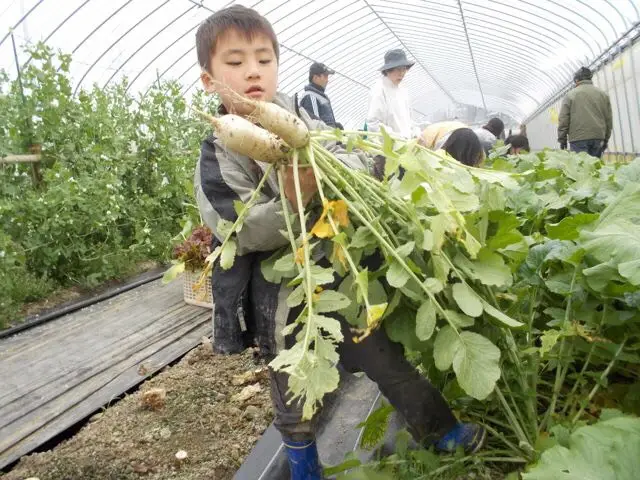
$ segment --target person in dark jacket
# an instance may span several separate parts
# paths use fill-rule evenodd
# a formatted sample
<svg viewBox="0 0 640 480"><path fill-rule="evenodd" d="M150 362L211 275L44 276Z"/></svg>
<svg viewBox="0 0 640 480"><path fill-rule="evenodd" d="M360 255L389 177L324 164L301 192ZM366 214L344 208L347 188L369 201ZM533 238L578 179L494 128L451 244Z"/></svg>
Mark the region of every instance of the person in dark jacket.
<svg viewBox="0 0 640 480"><path fill-rule="evenodd" d="M329 80L329 75L333 75L335 72L322 63L315 62L311 66L309 72L309 84L304 88L304 92L298 97L299 106L305 109L312 118L320 120L330 127L344 129L340 123L336 122L330 101L325 91Z"/></svg>
<svg viewBox="0 0 640 480"><path fill-rule="evenodd" d="M612 130L612 109L609 97L605 92L593 85L591 70L583 66L574 76L575 88L570 91L564 99L559 116L558 139L561 149L566 149L569 142L572 152L585 152L595 157L600 157L607 148Z"/></svg>
<svg viewBox="0 0 640 480"><path fill-rule="evenodd" d="M483 147L478 137L474 131L468 128L461 128L453 131L446 140L442 147L447 153L460 162L468 166L478 166L484 158L484 152Z"/></svg>

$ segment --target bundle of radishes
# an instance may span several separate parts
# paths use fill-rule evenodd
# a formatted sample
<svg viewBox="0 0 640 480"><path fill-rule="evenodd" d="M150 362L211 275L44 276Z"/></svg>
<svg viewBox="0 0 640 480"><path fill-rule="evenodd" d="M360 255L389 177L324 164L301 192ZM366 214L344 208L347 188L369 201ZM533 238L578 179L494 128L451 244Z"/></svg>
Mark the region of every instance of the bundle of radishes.
<svg viewBox="0 0 640 480"><path fill-rule="evenodd" d="M282 202L290 246L280 250L262 266L266 279L278 282L289 278L288 287L292 289L287 301L289 307L305 305L295 323L285 327L284 335L296 334L296 345L280 352L270 367L290 373L289 387L294 398L304 402L304 416L310 419L325 394L338 388L337 346L343 339L339 323L332 315L342 315L351 325L356 342L383 325L391 338L411 334L422 346L431 341L435 365L442 370L453 369L463 390L479 400L491 394L500 375L500 350L480 332L489 321L497 328L514 328L522 325L500 311L494 290L509 286L513 279L497 247L485 244L488 212L500 201L502 190L517 185L509 174L467 167L448 157L440 156L412 142L395 139L385 133L329 131L309 132L302 120L274 104L247 100L253 107L252 122L232 114L216 118L203 114L212 124L220 141L236 152L271 164L250 200L238 210L238 218L230 228L226 225L224 243L209 256L209 269L218 260L225 269L231 268L236 251L234 237L273 168L287 163L293 167L300 234L295 235L286 201ZM351 170L322 144L337 140L366 154L386 156L385 178L381 183L364 171ZM319 205L303 206L298 170L303 164L314 170L322 210L318 220L309 231L306 221L311 210ZM361 258L378 250L385 260L378 270L370 271L360 266ZM323 268L312 260L315 249L324 249L333 266ZM344 279L337 290L323 289L333 282L336 274ZM280 192L285 192L282 168L278 169ZM401 181L397 175L400 165L405 170Z"/></svg>

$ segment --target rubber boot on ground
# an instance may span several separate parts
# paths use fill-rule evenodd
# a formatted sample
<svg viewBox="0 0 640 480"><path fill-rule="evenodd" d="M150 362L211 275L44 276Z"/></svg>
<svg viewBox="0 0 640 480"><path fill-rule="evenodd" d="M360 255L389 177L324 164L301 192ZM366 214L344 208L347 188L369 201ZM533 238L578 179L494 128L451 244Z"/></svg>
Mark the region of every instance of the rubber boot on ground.
<svg viewBox="0 0 640 480"><path fill-rule="evenodd" d="M438 451L453 453L458 447L462 447L465 453L470 454L474 454L483 447L486 440L487 433L485 428L480 425L472 423L458 423L455 427L440 439L435 445Z"/></svg>
<svg viewBox="0 0 640 480"><path fill-rule="evenodd" d="M317 447L315 440L299 441L284 440L291 476L291 480L323 480L322 469L319 459Z"/></svg>

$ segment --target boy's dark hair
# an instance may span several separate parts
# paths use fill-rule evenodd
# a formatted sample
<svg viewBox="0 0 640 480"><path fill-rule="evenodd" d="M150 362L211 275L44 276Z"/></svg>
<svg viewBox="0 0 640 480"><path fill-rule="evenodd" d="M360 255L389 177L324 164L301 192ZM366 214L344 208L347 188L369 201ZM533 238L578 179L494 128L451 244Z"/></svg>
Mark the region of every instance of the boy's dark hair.
<svg viewBox="0 0 640 480"><path fill-rule="evenodd" d="M505 145L511 145L510 151L516 149L522 149L530 152L530 148L529 144L528 139L525 135L519 134L515 134L517 135L512 135L508 137L505 141Z"/></svg>
<svg viewBox="0 0 640 480"><path fill-rule="evenodd" d="M277 61L279 58L279 46L276 35L270 22L256 11L241 5L232 5L213 14L200 24L196 34L196 46L198 61L202 68L211 74L211 55L214 53L219 36L230 29L235 29L250 39L257 33L262 33L271 39Z"/></svg>
<svg viewBox="0 0 640 480"><path fill-rule="evenodd" d="M502 120L496 117L491 118L483 128L487 130L493 134L497 139L501 136L504 131L504 124Z"/></svg>
<svg viewBox="0 0 640 480"><path fill-rule="evenodd" d="M468 166L476 166L481 163L484 153L481 142L473 130L466 128L461 128L453 131L444 143L442 147L447 153L460 162Z"/></svg>

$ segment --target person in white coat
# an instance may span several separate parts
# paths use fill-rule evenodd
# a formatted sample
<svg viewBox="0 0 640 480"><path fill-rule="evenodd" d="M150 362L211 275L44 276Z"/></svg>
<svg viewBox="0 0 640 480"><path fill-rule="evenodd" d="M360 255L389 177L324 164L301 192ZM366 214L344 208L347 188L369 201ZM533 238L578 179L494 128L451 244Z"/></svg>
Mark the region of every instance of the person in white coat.
<svg viewBox="0 0 640 480"><path fill-rule="evenodd" d="M420 132L418 127L411 118L410 100L408 90L401 84L407 72L415 63L408 60L404 51L400 49L396 49L386 52L384 59L385 63L381 69L382 76L373 87L370 93L369 107L366 122L368 131L380 131L381 124L388 133L408 139L419 136Z"/></svg>

